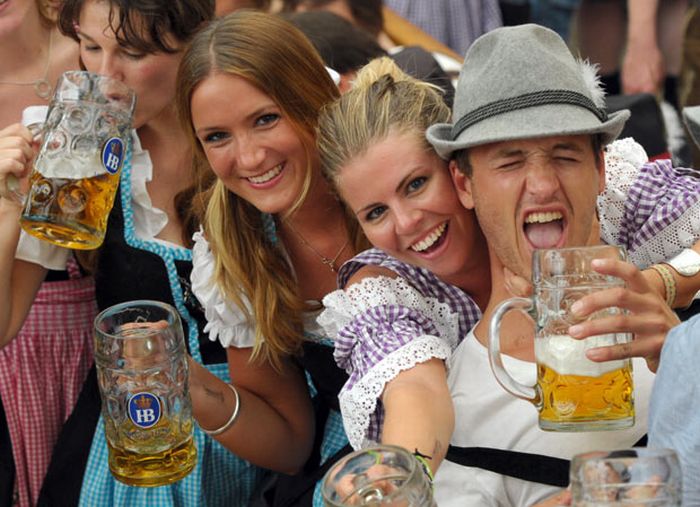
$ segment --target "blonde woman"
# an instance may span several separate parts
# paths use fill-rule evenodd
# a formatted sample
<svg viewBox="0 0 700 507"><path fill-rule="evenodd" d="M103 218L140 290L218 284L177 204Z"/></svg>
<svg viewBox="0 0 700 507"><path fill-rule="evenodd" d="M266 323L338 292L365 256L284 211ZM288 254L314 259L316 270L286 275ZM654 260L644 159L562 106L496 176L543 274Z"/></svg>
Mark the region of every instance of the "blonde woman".
<svg viewBox="0 0 700 507"><path fill-rule="evenodd" d="M230 385L194 367L191 382L195 414L201 426L216 433L219 441L239 456L293 476L277 478L274 501L311 506L315 485L323 474L322 464L333 460L347 442L337 410L337 390L346 378L334 364L330 347L314 319L323 297L336 288L336 270L365 245L363 236L322 176L314 140L319 108L338 97L338 91L310 43L294 26L272 15L241 10L216 21L199 33L185 53L178 73L178 107L199 164L215 182L198 200L205 206L201 212L202 233L195 235L193 289L206 311L209 336L225 346L232 380ZM310 376L314 396L313 406L304 375Z"/></svg>

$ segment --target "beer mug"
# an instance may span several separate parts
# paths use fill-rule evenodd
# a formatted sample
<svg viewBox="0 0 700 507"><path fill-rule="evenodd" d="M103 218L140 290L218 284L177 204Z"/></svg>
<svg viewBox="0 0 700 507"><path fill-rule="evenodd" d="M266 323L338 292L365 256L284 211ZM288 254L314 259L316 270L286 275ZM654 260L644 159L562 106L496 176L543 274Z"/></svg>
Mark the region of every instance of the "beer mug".
<svg viewBox="0 0 700 507"><path fill-rule="evenodd" d="M624 505L643 507L680 507L682 494L682 476L680 462L675 452L669 449L632 448L606 452L598 451L575 455L571 462L570 479L573 507L599 507Z"/></svg>
<svg viewBox="0 0 700 507"><path fill-rule="evenodd" d="M616 307L609 307L582 319L576 317L570 310L574 302L591 293L625 285L620 278L598 274L591 267L591 260L604 258L626 260L625 250L619 246L603 246L538 250L533 253L532 270L534 293L532 298L510 298L498 306L489 324L489 359L496 379L509 393L533 403L539 411L539 427L544 430L557 431L584 431L621 429L633 426L635 418L633 395L632 363L630 359L596 362L590 360L584 355L587 349L630 342L630 333L618 333L594 336L581 340L570 337L566 332L569 327L582 321L620 314L622 310ZM514 379L503 366L500 349L500 325L505 313L515 309L529 312L535 323L534 349L537 366L537 382L535 386L527 386Z"/></svg>
<svg viewBox="0 0 700 507"><path fill-rule="evenodd" d="M406 450L398 446L383 445L360 450L345 456L330 468L323 479L322 490L325 507L364 506L427 507L436 506L432 497L432 487L427 476L418 460Z"/></svg>
<svg viewBox="0 0 700 507"><path fill-rule="evenodd" d="M99 247L104 238L108 216L112 208L127 147L136 96L127 86L117 80L83 71L68 71L59 78L46 118L41 127L41 145L29 179L29 188L25 195L20 194L24 207L20 221L22 228L31 235L64 247L78 249L93 249Z"/></svg>
<svg viewBox="0 0 700 507"><path fill-rule="evenodd" d="M159 486L180 480L192 470L196 462L196 450L193 439L193 419L188 387L188 370L185 346L181 322L177 311L169 305L154 301L141 300L119 304L102 311L95 319L95 360L102 403L102 413L108 447L110 471L117 480L132 486Z"/></svg>

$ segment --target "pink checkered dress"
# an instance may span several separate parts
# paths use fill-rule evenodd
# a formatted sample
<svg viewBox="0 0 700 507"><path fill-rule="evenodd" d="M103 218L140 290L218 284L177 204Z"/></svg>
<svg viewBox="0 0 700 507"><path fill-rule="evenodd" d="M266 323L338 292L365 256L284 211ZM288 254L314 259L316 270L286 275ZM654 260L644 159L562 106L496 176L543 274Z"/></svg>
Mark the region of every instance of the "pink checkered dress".
<svg viewBox="0 0 700 507"><path fill-rule="evenodd" d="M0 351L0 391L6 414L16 471L16 492L21 507L35 505L50 459L53 447L63 424L72 410L92 361L92 323L97 311L92 277L81 277L74 261L69 264L70 280L47 282L42 285L24 325L14 340Z"/></svg>

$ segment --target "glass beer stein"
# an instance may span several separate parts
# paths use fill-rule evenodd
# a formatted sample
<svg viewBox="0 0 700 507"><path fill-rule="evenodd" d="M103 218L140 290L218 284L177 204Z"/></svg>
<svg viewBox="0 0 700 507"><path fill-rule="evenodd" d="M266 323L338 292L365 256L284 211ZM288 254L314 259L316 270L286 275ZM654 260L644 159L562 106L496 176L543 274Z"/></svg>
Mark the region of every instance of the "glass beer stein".
<svg viewBox="0 0 700 507"><path fill-rule="evenodd" d="M400 447L388 445L383 445L360 450L345 456L330 468L323 479L322 490L325 507L364 506L423 507L432 507L436 505L432 497L432 485L418 460L406 450Z"/></svg>
<svg viewBox="0 0 700 507"><path fill-rule="evenodd" d="M682 476L680 462L675 452L669 449L632 448L607 452L597 451L577 455L571 460L570 475L573 507L600 507L625 505L639 507L680 507L682 494Z"/></svg>
<svg viewBox="0 0 700 507"><path fill-rule="evenodd" d="M143 300L124 303L110 307L99 314L95 321L95 359L102 402L102 410L108 447L110 471L117 480L133 486L159 486L180 480L192 470L196 462L196 450L193 439L193 419L188 387L188 368L182 327L178 313L169 305L160 302Z"/></svg>
<svg viewBox="0 0 700 507"><path fill-rule="evenodd" d="M594 336L581 340L570 337L566 332L569 327L584 320L595 319L622 313L622 309L611 307L597 312L584 319L577 318L570 310L571 305L581 298L594 292L616 287L624 287L624 282L619 278L602 275L592 270L590 262L599 258L626 259L626 252L618 246L603 246L538 250L533 253L532 270L534 293L533 298L512 298L501 303L494 313L489 326L489 357L492 369L499 383L510 393L533 403L539 412L539 425L543 430L560 431L586 431L623 429L634 425L633 380L631 359L602 362L592 362L584 354L590 348L626 343L631 340L631 334L619 333ZM537 367L537 382L535 386L527 386L515 380L503 366L500 349L500 323L505 314L514 309L529 312L535 322L534 348Z"/></svg>
<svg viewBox="0 0 700 507"><path fill-rule="evenodd" d="M127 86L116 80L83 71L68 71L59 78L46 118L41 127L41 146L29 178L29 190L21 198L24 205L20 223L27 233L63 247L78 249L93 249L98 247L104 239L108 216L113 204L119 180L119 174L125 158L136 96Z"/></svg>

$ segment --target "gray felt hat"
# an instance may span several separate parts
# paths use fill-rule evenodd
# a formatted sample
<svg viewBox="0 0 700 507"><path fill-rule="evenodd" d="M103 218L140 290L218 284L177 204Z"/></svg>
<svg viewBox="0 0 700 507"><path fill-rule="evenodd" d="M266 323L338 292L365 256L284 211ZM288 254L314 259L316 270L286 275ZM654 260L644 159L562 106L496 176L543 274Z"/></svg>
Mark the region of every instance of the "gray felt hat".
<svg viewBox="0 0 700 507"><path fill-rule="evenodd" d="M700 106L685 107L682 112L684 121L690 135L696 146L696 147L700 148Z"/></svg>
<svg viewBox="0 0 700 507"><path fill-rule="evenodd" d="M562 39L554 31L538 25L528 24L501 28L487 33L475 41L467 52L460 74L455 96L453 112L453 124L445 123L433 125L426 132L427 139L441 157L447 159L457 150L500 141L554 136L602 133L604 145L611 142L620 134L629 115L627 110L618 111L608 115L604 108L604 96L599 87L594 68L575 59Z"/></svg>

